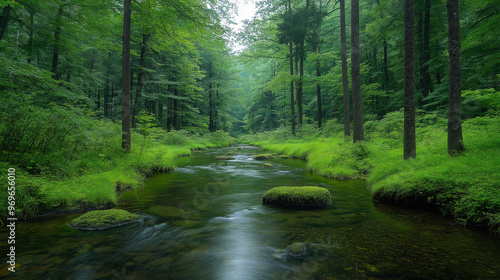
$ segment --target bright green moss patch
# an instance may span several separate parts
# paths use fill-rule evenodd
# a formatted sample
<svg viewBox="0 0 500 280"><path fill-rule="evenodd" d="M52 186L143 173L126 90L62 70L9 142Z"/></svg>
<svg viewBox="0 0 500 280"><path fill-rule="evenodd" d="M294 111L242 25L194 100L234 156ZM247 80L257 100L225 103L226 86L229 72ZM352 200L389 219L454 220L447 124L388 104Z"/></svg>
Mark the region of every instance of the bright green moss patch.
<svg viewBox="0 0 500 280"><path fill-rule="evenodd" d="M235 159L231 156L223 155L225 156L216 156L215 159L218 160L230 160Z"/></svg>
<svg viewBox="0 0 500 280"><path fill-rule="evenodd" d="M230 151L225 154L228 156L234 156L238 154L234 151Z"/></svg>
<svg viewBox="0 0 500 280"><path fill-rule="evenodd" d="M261 154L253 156L253 159L257 160L261 160L274 159L274 156L271 154Z"/></svg>
<svg viewBox="0 0 500 280"><path fill-rule="evenodd" d="M263 163L262 167L267 168L274 167L274 165L269 163Z"/></svg>
<svg viewBox="0 0 500 280"><path fill-rule="evenodd" d="M326 189L321 187L312 186L292 187L283 186L273 188L267 191L262 198L263 200L263 204L273 205L277 205L289 207L328 207L331 203L331 196L330 192Z"/></svg>
<svg viewBox="0 0 500 280"><path fill-rule="evenodd" d="M118 209L109 209L107 210L100 210L90 211L84 214L70 222L69 225L74 228L82 230L101 230L111 228L128 224L137 221L139 217L124 210Z"/></svg>

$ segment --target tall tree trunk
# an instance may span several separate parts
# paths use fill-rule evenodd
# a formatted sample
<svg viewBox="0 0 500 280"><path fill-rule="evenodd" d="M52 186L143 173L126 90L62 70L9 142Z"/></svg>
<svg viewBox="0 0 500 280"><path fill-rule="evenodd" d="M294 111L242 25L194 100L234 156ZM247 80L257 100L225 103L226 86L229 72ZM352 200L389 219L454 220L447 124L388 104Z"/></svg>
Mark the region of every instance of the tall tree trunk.
<svg viewBox="0 0 500 280"><path fill-rule="evenodd" d="M350 123L350 109L349 100L348 75L346 39L345 4L345 0L340 0L340 11L341 41L341 49L342 71L343 97L344 113L344 136L350 136L351 132Z"/></svg>
<svg viewBox="0 0 500 280"><path fill-rule="evenodd" d="M298 122L299 128L302 126L303 122L303 83L304 71L305 49L305 38L306 34L304 32L304 35L301 39L299 46L299 79L297 85L297 97L296 95L297 102L297 106ZM306 0L306 13L308 12L309 4L309 0Z"/></svg>
<svg viewBox="0 0 500 280"><path fill-rule="evenodd" d="M389 91L389 80L388 61L388 45L386 40L384 38L383 43L384 49L383 47L384 55L383 69L384 77L384 89L387 91Z"/></svg>
<svg viewBox="0 0 500 280"><path fill-rule="evenodd" d="M11 7L12 6L8 5L3 8L2 16L1 14L0 19L0 40L2 40L8 25L8 20L9 22L10 16Z"/></svg>
<svg viewBox="0 0 500 280"><path fill-rule="evenodd" d="M131 148L131 135L130 112L130 63L130 52L131 30L131 0L124 0L124 8L123 31L122 65L122 147L126 152L130 152Z"/></svg>
<svg viewBox="0 0 500 280"><path fill-rule="evenodd" d="M132 128L136 129L137 123L137 119L142 91L144 83L144 77L145 73L144 69L145 65L145 60L148 48L148 42L151 34L143 34L143 40L141 46L141 50L139 62L139 68L137 78L137 82L135 98L132 115Z"/></svg>
<svg viewBox="0 0 500 280"><path fill-rule="evenodd" d="M363 124L362 105L361 89L360 72L360 59L359 36L359 0L352 0L351 3L351 64L352 68L351 73L352 87L353 109L353 142L362 141L364 140Z"/></svg>
<svg viewBox="0 0 500 280"><path fill-rule="evenodd" d="M109 80L111 64L111 54L112 53L108 52L107 65L106 76L105 80L104 97L104 118L107 118L109 115L109 93L110 89L109 84Z"/></svg>
<svg viewBox="0 0 500 280"><path fill-rule="evenodd" d="M449 96L448 119L448 153L452 155L464 153L465 149L463 142L461 119L461 54L460 29L459 6L459 0L447 0L448 35L449 68Z"/></svg>
<svg viewBox="0 0 500 280"><path fill-rule="evenodd" d="M292 135L296 136L296 122L295 109L294 90L295 92L294 85L294 80L290 81L290 87L291 109L291 129ZM289 56L290 70L290 74L291 78L293 77L294 73L294 69L293 48L293 41L294 40L290 39L289 46ZM292 15L291 4L291 0L289 0L288 3L288 7L290 15L291 16Z"/></svg>
<svg viewBox="0 0 500 280"><path fill-rule="evenodd" d="M404 131L404 159L414 158L416 154L415 125L415 85L414 78L415 46L414 14L414 0L405 0L404 7L405 7L404 14L404 47L405 51L404 58Z"/></svg>
<svg viewBox="0 0 500 280"><path fill-rule="evenodd" d="M58 73L59 54L60 48L61 27L62 25L62 16L64 9L65 3L63 3L67 0L60 0L63 2L59 5L58 12L56 18L56 23L55 21L56 26L54 34L54 44L53 49L52 64L51 68L52 76L54 79L58 79L61 77Z"/></svg>

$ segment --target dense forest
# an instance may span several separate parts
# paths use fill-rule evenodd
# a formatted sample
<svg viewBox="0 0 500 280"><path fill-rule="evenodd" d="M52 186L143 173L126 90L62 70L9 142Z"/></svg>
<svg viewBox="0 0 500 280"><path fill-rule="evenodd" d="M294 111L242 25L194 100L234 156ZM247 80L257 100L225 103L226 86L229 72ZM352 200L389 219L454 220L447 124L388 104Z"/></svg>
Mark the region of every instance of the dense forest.
<svg viewBox="0 0 500 280"><path fill-rule="evenodd" d="M498 171L500 139L500 28L499 1L411 0L306 0L256 1L257 12L239 33L230 28L236 6L232 1L200 0L124 0L1 0L0 5L0 164L2 170L17 169L17 215L22 218L32 217L47 211L104 208L117 204L120 189L140 186L145 176L154 172L174 169L175 157L190 154L193 149L230 145L236 141L256 144L273 151L308 160L308 167L312 172L336 179L365 178L376 200L434 206L466 223L488 223L493 227L500 225L500 175ZM5 206L6 194L2 192L0 205ZM235 42L244 47L240 50L231 49Z"/></svg>

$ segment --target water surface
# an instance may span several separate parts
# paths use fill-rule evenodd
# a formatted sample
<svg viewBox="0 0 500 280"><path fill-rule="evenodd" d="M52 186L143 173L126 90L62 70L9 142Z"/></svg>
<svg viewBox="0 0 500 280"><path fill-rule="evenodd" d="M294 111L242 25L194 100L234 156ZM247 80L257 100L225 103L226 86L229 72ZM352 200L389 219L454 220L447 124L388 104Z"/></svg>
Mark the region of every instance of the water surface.
<svg viewBox="0 0 500 280"><path fill-rule="evenodd" d="M118 207L139 214L141 222L110 230L85 232L72 229L65 224L80 214L75 214L46 217L22 223L17 228L18 245L16 249L18 268L15 279L244 279L500 279L500 240L487 232L456 225L451 220L434 213L378 204L374 204L364 182L358 180L336 181L313 175L307 172L303 161L293 159L253 160L252 155L263 152L255 147L243 146L233 160L216 161L215 156L224 154L233 148L206 150L178 160L178 169L173 172L156 175L148 179L144 188L124 194ZM262 205L261 197L270 187L315 185L327 188L332 193L333 203L329 208L318 210L296 209L292 210ZM283 250L293 242L311 242L313 250L303 258L288 257ZM261 167L264 162L273 163L271 168ZM6 243L1 243L2 253L7 251ZM0 273L0 277L7 274L5 266ZM0 233L4 239L7 233L4 228Z"/></svg>

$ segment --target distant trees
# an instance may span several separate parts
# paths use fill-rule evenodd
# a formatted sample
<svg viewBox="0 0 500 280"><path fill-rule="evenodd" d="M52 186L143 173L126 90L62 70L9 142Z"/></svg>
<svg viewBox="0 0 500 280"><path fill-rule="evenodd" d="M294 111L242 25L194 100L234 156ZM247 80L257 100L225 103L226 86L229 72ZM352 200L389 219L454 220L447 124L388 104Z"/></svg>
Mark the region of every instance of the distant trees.
<svg viewBox="0 0 500 280"><path fill-rule="evenodd" d="M346 26L345 17L346 19L345 10L345 0L340 0L340 20L341 52L342 74L343 103L343 107L344 107L343 111L344 123L344 136L350 136L351 132L350 131L350 110L348 77L347 60L346 37Z"/></svg>
<svg viewBox="0 0 500 280"><path fill-rule="evenodd" d="M131 134L130 111L130 65L130 56L131 24L131 0L124 0L123 34L122 53L122 147L126 152L130 152L131 148Z"/></svg>

